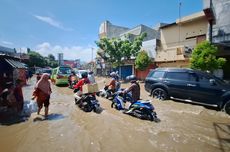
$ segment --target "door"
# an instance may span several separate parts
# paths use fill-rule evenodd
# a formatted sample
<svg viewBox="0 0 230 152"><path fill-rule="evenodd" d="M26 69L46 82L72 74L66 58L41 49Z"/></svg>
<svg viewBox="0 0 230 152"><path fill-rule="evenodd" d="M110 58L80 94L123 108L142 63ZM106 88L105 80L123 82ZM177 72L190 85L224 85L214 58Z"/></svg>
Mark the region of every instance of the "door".
<svg viewBox="0 0 230 152"><path fill-rule="evenodd" d="M177 98L184 99L189 99L187 88L187 84L188 82L189 76L187 72L167 72L165 80L162 82L168 86L168 91L170 96Z"/></svg>
<svg viewBox="0 0 230 152"><path fill-rule="evenodd" d="M190 90L190 95L192 99L192 100L207 104L217 104L222 99L220 99L222 92L222 91L219 86L219 84L214 84L216 85L211 84L210 81L211 77L210 77L206 75L200 74L196 74L196 76L198 79L196 82L192 81L192 79L191 78L190 85L188 89Z"/></svg>
<svg viewBox="0 0 230 152"><path fill-rule="evenodd" d="M121 78L124 79L128 76L131 75L132 75L132 65L123 65L125 66L121 66Z"/></svg>

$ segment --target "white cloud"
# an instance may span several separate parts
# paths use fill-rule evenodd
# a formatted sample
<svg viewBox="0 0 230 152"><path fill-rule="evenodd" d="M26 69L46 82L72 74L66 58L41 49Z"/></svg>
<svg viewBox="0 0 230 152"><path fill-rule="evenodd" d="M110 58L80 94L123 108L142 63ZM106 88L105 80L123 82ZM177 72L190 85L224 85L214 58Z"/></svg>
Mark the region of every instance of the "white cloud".
<svg viewBox="0 0 230 152"><path fill-rule="evenodd" d="M64 59L66 60L70 60L81 59L79 60L84 61L88 62L92 60L92 45L91 47L90 45L85 47L81 46L73 46L69 47L65 46L55 45L54 46L52 45L48 42L45 42L41 44L38 44L34 50L37 52L38 52L43 56L48 56L48 54L53 54L56 58L57 60L57 54L59 53L63 53ZM94 59L96 55L96 52L94 48L93 56Z"/></svg>
<svg viewBox="0 0 230 152"><path fill-rule="evenodd" d="M62 25L63 24L59 22L50 17L45 16L33 15L35 18L46 23L47 23L52 26L66 31L73 31L73 29L71 28L65 27Z"/></svg>
<svg viewBox="0 0 230 152"><path fill-rule="evenodd" d="M13 43L8 41L1 41L2 44L9 45L13 45Z"/></svg>

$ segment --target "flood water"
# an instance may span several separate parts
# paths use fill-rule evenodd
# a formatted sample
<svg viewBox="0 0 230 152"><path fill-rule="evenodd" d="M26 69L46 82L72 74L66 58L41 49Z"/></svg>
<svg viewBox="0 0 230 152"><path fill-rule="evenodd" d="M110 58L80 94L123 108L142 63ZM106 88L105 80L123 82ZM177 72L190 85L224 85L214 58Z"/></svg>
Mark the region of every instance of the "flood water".
<svg viewBox="0 0 230 152"><path fill-rule="evenodd" d="M119 111L110 108L111 101L98 97L98 99L103 109L102 113L98 114L93 112L86 113L77 108L74 103L72 90L66 87L57 87L52 85L53 92L51 97L50 112L48 120L43 120L44 110L39 117L36 113L32 113L28 120L21 122L4 124L0 125L0 152L7 152L15 151L20 152L61 152L63 151L70 152L141 152L175 151L182 152L230 152L230 117L226 114L222 112L196 105L188 104L169 100L163 101L152 100L161 123L156 123L139 119L126 115ZM23 88L25 101L30 100L34 85L34 78L27 87ZM142 99L152 99L144 89L143 84L141 84L142 91L141 94ZM102 88L105 78L98 78L100 88ZM129 84L122 84L122 87L127 87Z"/></svg>

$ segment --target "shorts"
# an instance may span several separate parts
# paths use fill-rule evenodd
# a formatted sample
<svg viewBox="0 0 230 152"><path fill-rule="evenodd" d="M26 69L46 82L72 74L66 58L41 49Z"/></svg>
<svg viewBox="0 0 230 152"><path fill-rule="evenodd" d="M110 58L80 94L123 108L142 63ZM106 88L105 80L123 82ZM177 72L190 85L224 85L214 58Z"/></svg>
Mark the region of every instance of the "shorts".
<svg viewBox="0 0 230 152"><path fill-rule="evenodd" d="M48 97L43 101L39 101L38 99L37 104L39 108L42 108L43 106L44 103L44 107L48 107L50 103L49 100L50 100L50 96L46 96Z"/></svg>

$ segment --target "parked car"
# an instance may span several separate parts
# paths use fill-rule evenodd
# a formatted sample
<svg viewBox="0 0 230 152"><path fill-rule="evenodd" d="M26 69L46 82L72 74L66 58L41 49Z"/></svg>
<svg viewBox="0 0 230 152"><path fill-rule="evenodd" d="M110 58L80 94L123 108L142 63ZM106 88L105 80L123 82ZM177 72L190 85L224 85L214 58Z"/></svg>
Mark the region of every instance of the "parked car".
<svg viewBox="0 0 230 152"><path fill-rule="evenodd" d="M145 83L145 90L150 93L154 97L163 100L170 98L187 102L191 102L208 106L218 107L219 109L223 109L226 113L230 114L230 85L221 79L207 73L195 70L190 69L172 68L158 68L150 71L146 78Z"/></svg>
<svg viewBox="0 0 230 152"><path fill-rule="evenodd" d="M55 67L52 71L51 80L55 85L64 85L66 84L67 86L68 82L68 77L71 73L72 69L68 66L60 66L56 68Z"/></svg>

